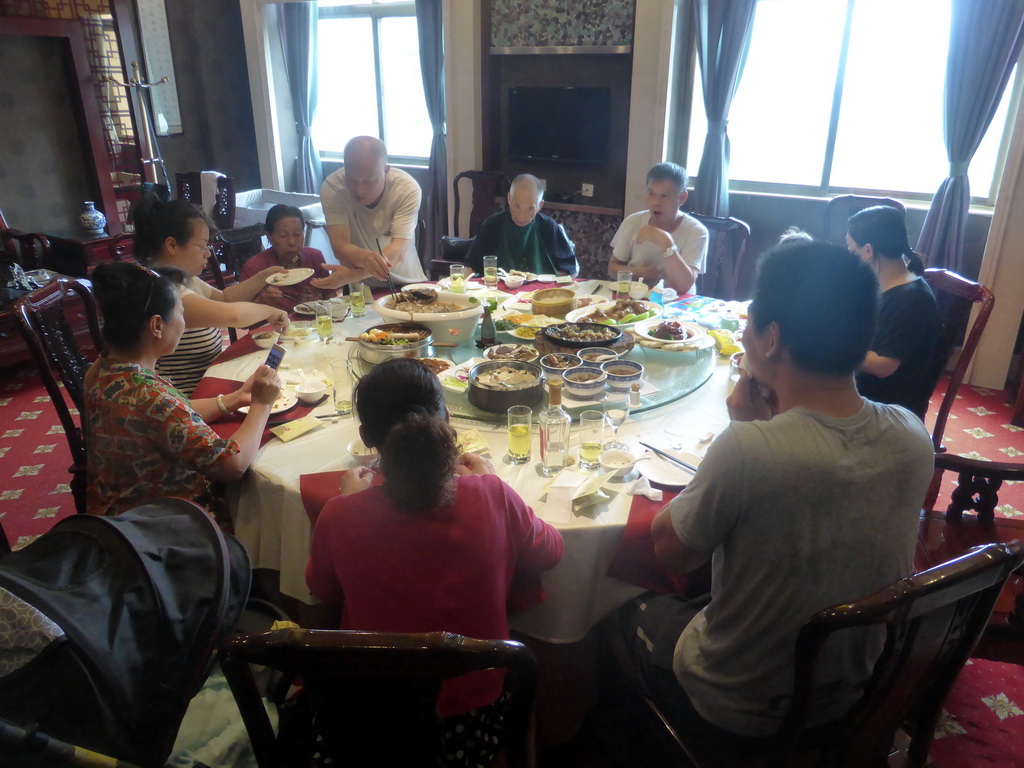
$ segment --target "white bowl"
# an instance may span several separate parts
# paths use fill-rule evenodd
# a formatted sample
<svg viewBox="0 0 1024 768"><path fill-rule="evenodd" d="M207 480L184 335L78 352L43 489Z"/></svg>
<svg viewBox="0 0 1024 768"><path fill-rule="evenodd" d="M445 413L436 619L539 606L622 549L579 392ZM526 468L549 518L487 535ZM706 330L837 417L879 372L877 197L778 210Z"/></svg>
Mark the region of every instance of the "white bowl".
<svg viewBox="0 0 1024 768"><path fill-rule="evenodd" d="M642 282L636 281L630 283L628 291L630 298L637 300L646 299L651 287Z"/></svg>
<svg viewBox="0 0 1024 768"><path fill-rule="evenodd" d="M275 331L266 331L252 335L253 339L257 346L264 349L269 349L277 342L280 337L279 333ZM271 334L268 336L264 335L266 334Z"/></svg>
<svg viewBox="0 0 1024 768"><path fill-rule="evenodd" d="M601 364L602 369L607 375L607 385L609 390L622 393L628 393L631 389L633 383L641 380L644 372L644 366L638 362L630 360L615 360ZM627 369L629 373L619 372Z"/></svg>
<svg viewBox="0 0 1024 768"><path fill-rule="evenodd" d="M582 365L567 372L563 375L563 389L576 399L592 399L603 394L607 378L607 374L599 368ZM594 374L594 378L584 382L574 381L574 377L584 373Z"/></svg>
<svg viewBox="0 0 1024 768"><path fill-rule="evenodd" d="M613 477L625 477L632 470L638 459L638 457L628 451L615 449L616 450L607 450L600 454L599 461L601 468L606 472L611 472Z"/></svg>
<svg viewBox="0 0 1024 768"><path fill-rule="evenodd" d="M362 466L369 466L373 464L378 457L378 453L376 449L367 447L360 439L356 439L346 445L349 453L357 463Z"/></svg>
<svg viewBox="0 0 1024 768"><path fill-rule="evenodd" d="M298 385L295 391L299 400L308 405L318 402L323 396L327 388L324 382L311 381Z"/></svg>
<svg viewBox="0 0 1024 768"><path fill-rule="evenodd" d="M506 277L503 281L508 289L516 289L522 286L524 282L524 278L520 277Z"/></svg>
<svg viewBox="0 0 1024 768"><path fill-rule="evenodd" d="M458 311L449 313L413 313L395 310L385 306L383 302L390 299L389 295L375 301L373 307L382 317L393 322L399 321L419 323L430 327L435 342L449 342L460 343L473 341L474 332L484 309L483 305L477 298L463 294L457 294L445 291L438 291L438 300L457 305L465 308Z"/></svg>

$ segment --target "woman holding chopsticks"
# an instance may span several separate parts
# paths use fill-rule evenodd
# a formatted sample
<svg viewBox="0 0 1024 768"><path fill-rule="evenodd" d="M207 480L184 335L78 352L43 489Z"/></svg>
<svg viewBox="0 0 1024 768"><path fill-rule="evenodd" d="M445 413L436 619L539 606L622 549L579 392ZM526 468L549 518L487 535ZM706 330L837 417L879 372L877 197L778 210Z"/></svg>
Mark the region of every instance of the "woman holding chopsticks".
<svg viewBox="0 0 1024 768"><path fill-rule="evenodd" d="M186 278L181 293L186 329L176 350L158 360L157 371L188 398L223 345L223 327L244 328L269 321L282 331L289 323L287 313L275 307L254 303L250 300L265 286L267 277L284 269L279 266L270 266L244 281L220 291L199 278L211 253L210 236L211 222L201 210L182 200L161 201L154 196L146 196L137 203L133 211L135 230L135 257L151 267L169 267L185 272Z"/></svg>

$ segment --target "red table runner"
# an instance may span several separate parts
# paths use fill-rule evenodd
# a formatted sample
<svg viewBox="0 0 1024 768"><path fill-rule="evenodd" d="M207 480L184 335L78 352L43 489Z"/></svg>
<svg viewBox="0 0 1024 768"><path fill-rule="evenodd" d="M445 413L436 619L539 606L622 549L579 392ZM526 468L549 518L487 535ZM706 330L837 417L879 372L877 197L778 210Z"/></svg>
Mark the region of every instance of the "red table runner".
<svg viewBox="0 0 1024 768"><path fill-rule="evenodd" d="M213 398L219 395L231 393L238 389L242 384L237 381L208 376L200 381L192 395L193 399ZM288 411L271 416L267 426L261 438L261 446L265 444L275 436L269 430L269 426L276 426L279 422L294 420L309 414L316 408L319 403L309 406L300 403ZM232 437L244 421L245 415L240 413L234 413L209 425L220 436L226 439ZM240 339L234 346L242 344Z"/></svg>

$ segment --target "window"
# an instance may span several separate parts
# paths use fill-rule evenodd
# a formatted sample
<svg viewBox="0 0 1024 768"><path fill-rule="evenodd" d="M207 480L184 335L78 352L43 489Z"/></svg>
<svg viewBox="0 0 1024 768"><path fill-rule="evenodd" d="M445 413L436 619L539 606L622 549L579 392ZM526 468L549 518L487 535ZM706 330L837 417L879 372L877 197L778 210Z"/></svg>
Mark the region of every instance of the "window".
<svg viewBox="0 0 1024 768"><path fill-rule="evenodd" d="M420 70L418 37L414 3L403 0L320 0L319 7L318 105L312 131L315 144L324 158L339 158L346 142L356 135L378 136L387 144L390 158L407 161L425 160L429 155L432 131L425 104Z"/></svg>
<svg viewBox="0 0 1024 768"><path fill-rule="evenodd" d="M728 130L731 146L729 174L733 188L773 190L807 194L832 194L838 192L885 192L900 197L930 199L948 172L943 133L943 94L952 0L760 0L757 5L751 44L742 78L730 110ZM988 131L971 164L969 174L972 195L978 203L993 202L998 181L997 167L1015 82L1011 79ZM686 166L696 175L707 129L699 70L695 82Z"/></svg>

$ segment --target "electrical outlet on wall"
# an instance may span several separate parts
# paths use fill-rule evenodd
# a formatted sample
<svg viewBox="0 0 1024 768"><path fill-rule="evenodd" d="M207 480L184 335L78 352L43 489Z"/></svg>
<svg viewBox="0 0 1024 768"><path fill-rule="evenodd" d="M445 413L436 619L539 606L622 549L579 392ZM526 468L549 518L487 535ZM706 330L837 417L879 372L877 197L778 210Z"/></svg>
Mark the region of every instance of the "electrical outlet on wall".
<svg viewBox="0 0 1024 768"><path fill-rule="evenodd" d="M594 186L591 184L584 183L581 188L581 192L582 196L587 197L593 197L594 193Z"/></svg>

